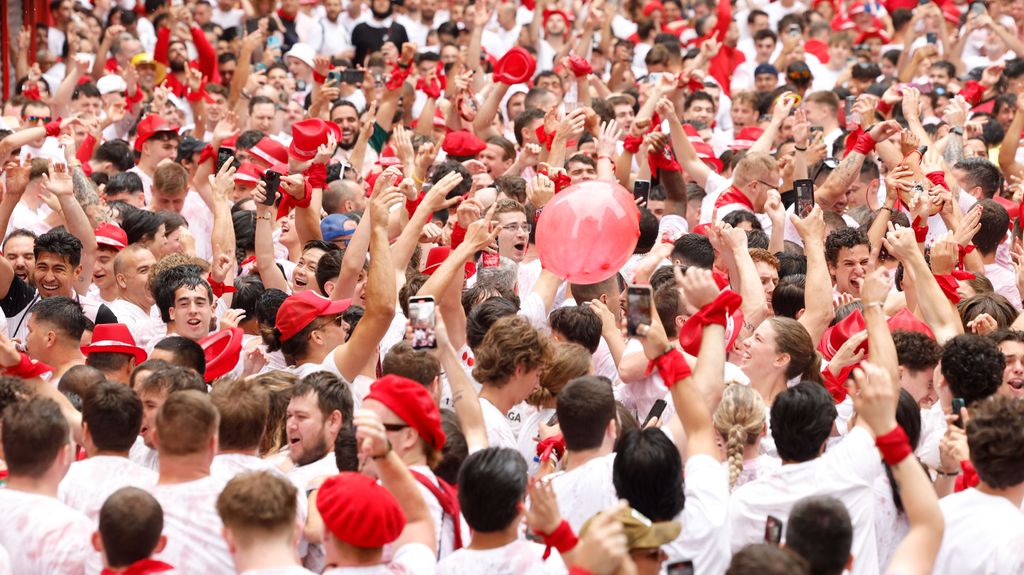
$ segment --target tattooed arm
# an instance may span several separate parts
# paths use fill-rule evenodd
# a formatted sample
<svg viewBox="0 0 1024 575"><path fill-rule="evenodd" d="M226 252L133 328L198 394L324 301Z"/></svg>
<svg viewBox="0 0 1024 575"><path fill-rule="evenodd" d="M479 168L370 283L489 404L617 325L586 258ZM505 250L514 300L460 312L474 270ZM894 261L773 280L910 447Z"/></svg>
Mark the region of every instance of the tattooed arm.
<svg viewBox="0 0 1024 575"><path fill-rule="evenodd" d="M101 203L96 189L92 182L84 172L80 165L75 165L72 169L72 173L74 192L75 197L85 211L91 225L95 228L101 223L113 222L106 207Z"/></svg>

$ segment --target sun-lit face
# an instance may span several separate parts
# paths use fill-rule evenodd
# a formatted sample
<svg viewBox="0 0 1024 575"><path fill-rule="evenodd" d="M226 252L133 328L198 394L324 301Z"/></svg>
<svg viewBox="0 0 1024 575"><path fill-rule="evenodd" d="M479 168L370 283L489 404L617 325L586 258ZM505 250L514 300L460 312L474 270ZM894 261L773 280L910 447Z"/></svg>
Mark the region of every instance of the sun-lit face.
<svg viewBox="0 0 1024 575"><path fill-rule="evenodd" d="M317 395L314 390L303 396L292 397L286 410L286 430L289 447L289 454L293 462L298 466L310 464L322 458L329 452L328 441L328 431L325 419L319 407Z"/></svg>
<svg viewBox="0 0 1024 575"><path fill-rule="evenodd" d="M870 256L868 246L864 245L857 245L850 248L840 248L835 266L829 265L830 271L834 277L836 289L841 293L847 293L860 298L860 290L863 283L863 279L866 274Z"/></svg>
<svg viewBox="0 0 1024 575"><path fill-rule="evenodd" d="M174 333L195 341L199 341L209 335L212 315L212 303L205 285L200 284L193 288L182 286L176 290L173 305L169 310L169 314Z"/></svg>
<svg viewBox="0 0 1024 575"><path fill-rule="evenodd" d="M999 344L1000 351L1004 354L1005 364L1003 378L1003 383L997 391L999 394L1019 397L1024 395L1024 343L1015 341L1005 341Z"/></svg>
<svg viewBox="0 0 1024 575"><path fill-rule="evenodd" d="M114 249L99 249L96 255L93 273L93 282L100 290L104 290L113 287L115 283L113 271L113 263L117 253Z"/></svg>
<svg viewBox="0 0 1024 575"><path fill-rule="evenodd" d="M496 218L496 224L501 230L498 236L499 256L510 258L518 264L524 259L528 245L530 229L525 213L516 211L498 214Z"/></svg>
<svg viewBox="0 0 1024 575"><path fill-rule="evenodd" d="M318 262L325 252L317 248L311 248L302 253L293 272L292 281L292 292L295 293L317 288L316 273Z"/></svg>
<svg viewBox="0 0 1024 575"><path fill-rule="evenodd" d="M41 252L35 261L35 266L33 272L33 283L39 291L41 297L65 296L73 297L73 285L81 270L81 265L73 266L68 259L57 254L46 252Z"/></svg>
<svg viewBox="0 0 1024 575"><path fill-rule="evenodd" d="M30 271L34 268L35 262L34 249L34 238L26 236L17 236L9 239L4 247L4 256L11 264L14 268L15 275L24 281L30 281Z"/></svg>
<svg viewBox="0 0 1024 575"><path fill-rule="evenodd" d="M166 392L161 390L140 391L139 396L143 406L143 414L140 432L145 445L151 449L155 449L155 444L153 440L156 416L159 409L165 401L167 396Z"/></svg>
<svg viewBox="0 0 1024 575"><path fill-rule="evenodd" d="M776 332L770 320L760 324L751 335L743 342L741 350L741 360L740 367L749 377L761 376L772 373L779 368L780 355L776 347Z"/></svg>

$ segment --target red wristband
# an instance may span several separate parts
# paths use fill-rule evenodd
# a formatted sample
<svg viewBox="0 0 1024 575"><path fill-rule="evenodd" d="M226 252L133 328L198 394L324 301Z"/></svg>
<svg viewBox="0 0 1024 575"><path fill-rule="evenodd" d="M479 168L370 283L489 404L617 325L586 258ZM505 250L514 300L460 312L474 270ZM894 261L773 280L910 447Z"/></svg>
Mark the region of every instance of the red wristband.
<svg viewBox="0 0 1024 575"><path fill-rule="evenodd" d="M960 297L957 291L958 287L958 281L951 275L934 275L935 279L946 298L952 303L955 304L959 303Z"/></svg>
<svg viewBox="0 0 1024 575"><path fill-rule="evenodd" d="M24 379L31 379L48 372L52 372L53 368L46 364L32 360L26 352L20 352L20 362L14 366L7 367L5 371L8 375Z"/></svg>
<svg viewBox="0 0 1024 575"><path fill-rule="evenodd" d="M883 101L879 101L877 105L876 110L885 116L889 116L890 112L892 111L893 107L892 105L888 103Z"/></svg>
<svg viewBox="0 0 1024 575"><path fill-rule="evenodd" d="M575 566L571 566L568 572L568 575L593 575L591 572L581 567Z"/></svg>
<svg viewBox="0 0 1024 575"><path fill-rule="evenodd" d="M623 141L624 150L629 152L635 155L639 152L639 148L643 141L643 138L638 136L626 136Z"/></svg>
<svg viewBox="0 0 1024 575"><path fill-rule="evenodd" d="M681 351L674 348L655 359L649 362L645 375L650 375L656 367L666 387L670 389L678 382L684 380L692 375L692 370L686 361Z"/></svg>
<svg viewBox="0 0 1024 575"><path fill-rule="evenodd" d="M874 150L876 143L870 135L869 133L863 133L858 137L857 141L854 145L852 151L864 155L871 153Z"/></svg>
<svg viewBox="0 0 1024 575"><path fill-rule="evenodd" d="M926 220L922 220L921 216L917 216L912 224L912 228L915 234L916 240L919 243L925 243L929 228Z"/></svg>
<svg viewBox="0 0 1024 575"><path fill-rule="evenodd" d="M211 273L207 279L207 280L215 297L221 298L226 293L234 293L238 290L232 285L229 285L222 282L219 282L214 279Z"/></svg>
<svg viewBox="0 0 1024 575"><path fill-rule="evenodd" d="M320 74L314 70L312 76L314 81L318 84L323 84L326 80L326 76Z"/></svg>
<svg viewBox="0 0 1024 575"><path fill-rule="evenodd" d="M929 173L925 175L928 180L933 184L940 185L948 191L949 187L945 180L944 176L944 172L940 171L929 172Z"/></svg>
<svg viewBox="0 0 1024 575"><path fill-rule="evenodd" d="M545 558L550 555L551 547L562 553L568 552L575 548L578 542L578 538L567 521L563 520L555 530L549 534L537 533L543 537L544 544L547 546L544 556Z"/></svg>
<svg viewBox="0 0 1024 575"><path fill-rule="evenodd" d="M566 449L566 443L563 435L558 435L552 436L538 442L536 449L537 459L538 462L547 462L553 455L556 459L560 459L564 456Z"/></svg>
<svg viewBox="0 0 1024 575"><path fill-rule="evenodd" d="M308 166L303 175L311 187L315 189L322 189L326 187L327 171L326 165L314 162Z"/></svg>
<svg viewBox="0 0 1024 575"><path fill-rule="evenodd" d="M898 425L894 429L887 433L876 437L876 445L886 463L890 466L895 466L901 462L912 453L908 437L902 428Z"/></svg>
<svg viewBox="0 0 1024 575"><path fill-rule="evenodd" d="M60 133L61 127L61 118L57 118L44 125L47 137L58 137Z"/></svg>

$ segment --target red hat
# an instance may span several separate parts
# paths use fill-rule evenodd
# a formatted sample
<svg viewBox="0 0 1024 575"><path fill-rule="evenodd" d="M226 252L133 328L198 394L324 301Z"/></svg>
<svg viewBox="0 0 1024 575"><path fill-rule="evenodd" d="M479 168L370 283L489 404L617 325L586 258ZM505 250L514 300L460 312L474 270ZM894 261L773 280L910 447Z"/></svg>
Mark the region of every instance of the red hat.
<svg viewBox="0 0 1024 575"><path fill-rule="evenodd" d="M209 384L233 370L238 364L241 355L244 332L241 328L235 327L221 330L204 338L199 342L204 351L206 366L203 379Z"/></svg>
<svg viewBox="0 0 1024 575"><path fill-rule="evenodd" d="M947 2L941 7L944 18L952 25L959 26L960 24L960 9L952 2Z"/></svg>
<svg viewBox="0 0 1024 575"><path fill-rule="evenodd" d="M733 143L729 144L729 148L736 151L741 150L745 150L751 148L764 131L764 129L756 126L748 126L743 128L735 135Z"/></svg>
<svg viewBox="0 0 1024 575"><path fill-rule="evenodd" d="M932 339L935 339L933 332L928 325L914 316L907 308L903 308L896 314L886 321L891 332L894 332L898 330L922 333Z"/></svg>
<svg viewBox="0 0 1024 575"><path fill-rule="evenodd" d="M510 85L518 84L527 82L532 77L536 70L537 63L533 56L526 50L519 47L513 47L498 61L493 71L493 79L499 82Z"/></svg>
<svg viewBox="0 0 1024 575"><path fill-rule="evenodd" d="M829 63L830 57L827 43L817 38L813 38L805 41L804 48L805 52L810 53L816 57L823 64Z"/></svg>
<svg viewBox="0 0 1024 575"><path fill-rule="evenodd" d="M177 128L160 116L156 114L150 114L141 120L136 129L137 135L134 146L134 151L141 152L143 144L154 135L160 132L172 132L177 137Z"/></svg>
<svg viewBox="0 0 1024 575"><path fill-rule="evenodd" d="M111 247L119 251L125 248L128 244L126 232L121 228L115 224L109 223L102 223L95 229L96 242L101 246Z"/></svg>
<svg viewBox="0 0 1024 575"><path fill-rule="evenodd" d="M121 323L95 324L90 345L80 347L82 352L86 357L92 353L120 353L134 356L137 365L147 360L147 353L143 348L138 347L127 326Z"/></svg>
<svg viewBox="0 0 1024 575"><path fill-rule="evenodd" d="M475 135L465 130L449 132L445 137L442 144L442 148L449 157L464 158L469 158L474 157L481 152L486 149L487 144L481 139Z"/></svg>
<svg viewBox="0 0 1024 575"><path fill-rule="evenodd" d="M660 11L664 14L664 5L660 2L656 0L651 1L646 3L643 7L643 15L648 17L655 11Z"/></svg>
<svg viewBox="0 0 1024 575"><path fill-rule="evenodd" d="M693 142L693 145L697 154L698 158L702 160L705 164L714 169L719 173L723 170L723 162L715 156L712 146L702 141L699 142Z"/></svg>
<svg viewBox="0 0 1024 575"><path fill-rule="evenodd" d="M365 399L375 399L392 411L403 421L415 430L424 441L435 450L442 450L446 439L441 427L440 411L424 385L409 379L395 375L386 375L372 384L369 393Z"/></svg>
<svg viewBox="0 0 1024 575"><path fill-rule="evenodd" d="M866 324L860 309L856 309L843 319L832 326L826 329L818 346L818 349L827 360L831 360L835 355L842 344L855 334L866 329ZM868 343L866 341L854 351L867 350Z"/></svg>
<svg viewBox="0 0 1024 575"><path fill-rule="evenodd" d="M264 172L265 171L252 162L243 162L234 175L235 182L242 182L256 185L260 180Z"/></svg>
<svg viewBox="0 0 1024 575"><path fill-rule="evenodd" d="M427 255L426 262L423 273L427 275L432 275L448 257L451 252L451 246L438 246L430 249Z"/></svg>
<svg viewBox="0 0 1024 575"><path fill-rule="evenodd" d="M264 137L249 151L252 155L271 165L276 164L288 165L288 151L282 144L270 137Z"/></svg>
<svg viewBox="0 0 1024 575"><path fill-rule="evenodd" d="M545 29L548 21L552 16L561 16L564 20L567 28L566 33L569 33L569 26L573 20L568 13L562 10L544 9L542 17L542 25Z"/></svg>
<svg viewBox="0 0 1024 575"><path fill-rule="evenodd" d="M881 40L883 44L887 44L890 42L890 38L880 30L876 29L864 31L859 34L855 40L854 44L864 44L868 39L877 38Z"/></svg>
<svg viewBox="0 0 1024 575"><path fill-rule="evenodd" d="M351 306L351 299L339 300L330 300L321 296L312 290L307 290L290 296L281 304L276 317L276 327L280 333L280 341L286 341L295 335L319 317L341 314Z"/></svg>
<svg viewBox="0 0 1024 575"><path fill-rule="evenodd" d="M341 131L337 124L317 118L313 118L297 122L292 125L292 133L293 139L288 150L290 156L302 161L307 161L314 158L319 146L327 143L329 132L334 133L336 140L341 141Z"/></svg>
<svg viewBox="0 0 1024 575"><path fill-rule="evenodd" d="M343 472L326 480L319 489L315 503L325 525L341 542L358 547L369 548L378 548L393 542L399 537L406 524L406 516L394 495L374 479L356 472Z"/></svg>
<svg viewBox="0 0 1024 575"><path fill-rule="evenodd" d="M702 326L698 326L693 322L687 320L679 331L679 344L686 353L695 356L699 355L702 337ZM738 308L727 317L725 338L726 342L725 348L727 352L732 349L739 334L742 329L744 316L742 311Z"/></svg>
<svg viewBox="0 0 1024 575"><path fill-rule="evenodd" d="M849 15L852 16L863 13L867 12L867 6L862 2L855 2L849 10Z"/></svg>

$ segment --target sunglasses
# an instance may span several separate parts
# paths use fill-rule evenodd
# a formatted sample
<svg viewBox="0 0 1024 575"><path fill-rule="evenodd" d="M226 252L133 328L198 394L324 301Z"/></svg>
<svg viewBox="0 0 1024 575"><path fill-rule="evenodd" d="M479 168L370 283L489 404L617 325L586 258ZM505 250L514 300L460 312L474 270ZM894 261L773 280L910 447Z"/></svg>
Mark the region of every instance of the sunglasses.
<svg viewBox="0 0 1024 575"><path fill-rule="evenodd" d="M31 123L37 122L48 123L52 121L52 116L40 116L30 115L25 118L25 121Z"/></svg>

